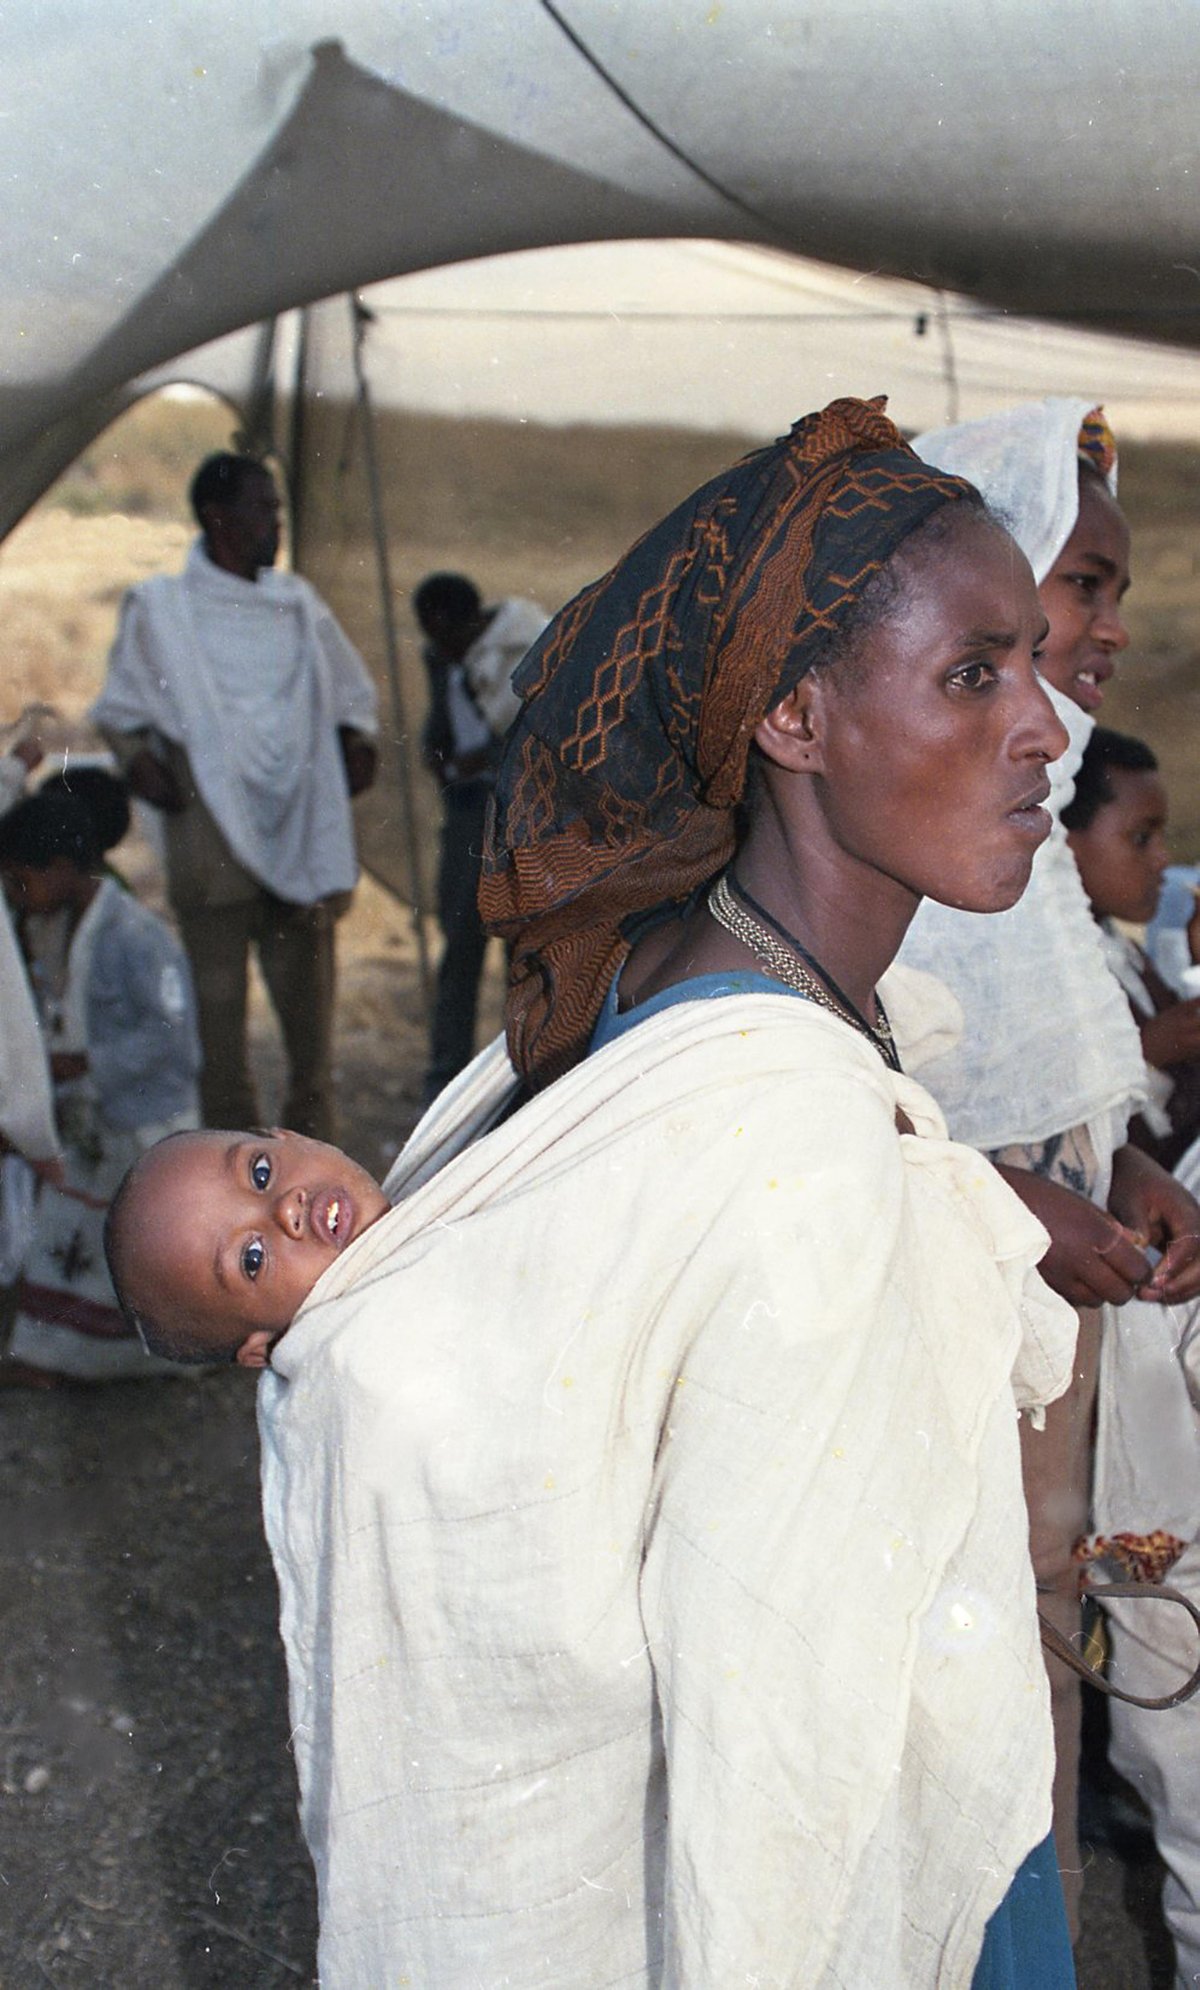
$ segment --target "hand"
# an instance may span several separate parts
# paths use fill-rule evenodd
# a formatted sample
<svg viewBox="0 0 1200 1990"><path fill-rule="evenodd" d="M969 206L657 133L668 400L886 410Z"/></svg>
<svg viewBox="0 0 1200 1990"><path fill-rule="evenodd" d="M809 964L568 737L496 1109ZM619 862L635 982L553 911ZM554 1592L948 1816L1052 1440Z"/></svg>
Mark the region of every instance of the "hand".
<svg viewBox="0 0 1200 1990"><path fill-rule="evenodd" d="M1125 1145L1114 1154L1112 1187L1109 1198L1109 1211L1163 1254L1151 1274L1138 1288L1138 1297L1166 1304L1183 1302L1200 1295L1200 1204L1174 1177L1138 1149Z"/></svg>
<svg viewBox="0 0 1200 1990"><path fill-rule="evenodd" d="M1194 909L1186 925L1186 932L1192 963L1200 963L1200 887L1193 887L1196 900Z"/></svg>
<svg viewBox="0 0 1200 1990"><path fill-rule="evenodd" d="M142 747L125 768L125 775L129 788L136 796L165 813L172 814L182 813L186 805L186 799L172 771L147 748Z"/></svg>
<svg viewBox="0 0 1200 1990"><path fill-rule="evenodd" d="M1149 1281L1151 1268L1140 1244L1123 1223L1076 1192L1029 1171L1001 1164L997 1170L1049 1232L1051 1245L1037 1267L1050 1287L1077 1308L1124 1304Z"/></svg>
<svg viewBox="0 0 1200 1990"><path fill-rule="evenodd" d="M1140 1029L1144 1057L1148 1063L1158 1069L1165 1069L1172 1065L1200 1059L1200 996L1174 1003L1171 1007L1144 1022Z"/></svg>
<svg viewBox="0 0 1200 1990"><path fill-rule="evenodd" d="M345 768L349 795L353 798L370 788L375 779L378 765L378 752L374 742L367 736L349 727L339 727L339 737Z"/></svg>

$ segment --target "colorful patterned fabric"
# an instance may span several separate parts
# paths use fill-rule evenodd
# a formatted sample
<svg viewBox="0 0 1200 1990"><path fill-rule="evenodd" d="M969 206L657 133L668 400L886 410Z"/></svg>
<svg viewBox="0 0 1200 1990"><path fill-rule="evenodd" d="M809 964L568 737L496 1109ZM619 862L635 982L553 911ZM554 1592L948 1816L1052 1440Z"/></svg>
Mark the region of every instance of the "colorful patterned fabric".
<svg viewBox="0 0 1200 1990"><path fill-rule="evenodd" d="M1090 462L1106 480L1110 480L1117 461L1117 451L1114 437L1101 407L1096 407L1083 419L1078 436L1078 455Z"/></svg>
<svg viewBox="0 0 1200 1990"><path fill-rule="evenodd" d="M513 947L507 1022L513 1064L536 1088L582 1057L608 987L646 916L683 904L730 859L754 727L827 651L869 582L907 536L944 503L976 497L971 485L922 464L884 413L884 402L845 399L797 423L788 436L748 456L696 492L555 618L514 679L523 701L501 768L479 899L486 922Z"/></svg>
<svg viewBox="0 0 1200 1990"><path fill-rule="evenodd" d="M1095 1536L1079 1541L1074 1551L1074 1558L1081 1566L1081 1579L1090 1567L1097 1567L1105 1579L1160 1584L1164 1582L1188 1545L1186 1541L1163 1529L1156 1529L1143 1534L1124 1532Z"/></svg>

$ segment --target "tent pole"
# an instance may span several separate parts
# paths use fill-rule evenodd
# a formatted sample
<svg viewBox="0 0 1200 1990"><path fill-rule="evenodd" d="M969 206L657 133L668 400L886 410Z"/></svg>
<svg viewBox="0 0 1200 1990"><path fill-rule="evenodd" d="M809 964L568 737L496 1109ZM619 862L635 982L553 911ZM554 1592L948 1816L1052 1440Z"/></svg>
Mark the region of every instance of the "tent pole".
<svg viewBox="0 0 1200 1990"><path fill-rule="evenodd" d="M369 317L353 292L346 297L351 313L354 362L358 406L361 418L395 740L397 780L407 845L410 901L418 954L419 976L424 1021L429 1022L432 1014L432 980L425 920L426 911L420 870L407 715L401 676L388 543L385 529L373 410L363 356L364 339Z"/></svg>

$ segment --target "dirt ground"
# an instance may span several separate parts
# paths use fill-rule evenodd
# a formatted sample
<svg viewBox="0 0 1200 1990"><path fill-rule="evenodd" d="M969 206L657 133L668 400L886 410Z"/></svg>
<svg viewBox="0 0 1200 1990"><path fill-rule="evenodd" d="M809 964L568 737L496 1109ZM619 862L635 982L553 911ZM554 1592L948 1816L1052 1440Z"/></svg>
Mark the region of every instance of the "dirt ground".
<svg viewBox="0 0 1200 1990"><path fill-rule="evenodd" d="M312 1877L299 1835L274 1584L260 1530L252 1383L238 1373L0 1399L0 1990L223 1990L313 1982L315 1925ZM552 609L673 500L733 453L728 439L610 436L592 444L413 421L396 434L403 588L433 564L463 565L491 589L531 592ZM189 535L177 503L182 474L204 448L224 443L227 419L211 410L143 411L134 441L99 444L52 505L40 508L0 551L0 623L5 633L4 720L31 698L53 699L73 729L98 687L120 595L131 579L178 566ZM1193 460L1165 451L1131 464L1128 501L1141 518L1139 662L1113 706L1113 722L1144 727L1168 755L1183 854L1200 850L1195 744L1200 732L1200 475ZM338 1072L345 1145L368 1167L382 1173L417 1116L425 1034L411 916L368 882L341 927ZM1156 1906L1157 1862L1126 1851L1089 1853L1080 1980L1083 1990L1165 1990L1172 1975ZM268 1114L279 1087L280 1057L259 991L253 1025ZM483 1028L498 1022L499 988L493 963ZM436 810L419 794L426 863ZM417 672L411 633L405 633L405 670ZM121 859L147 885L142 856Z"/></svg>

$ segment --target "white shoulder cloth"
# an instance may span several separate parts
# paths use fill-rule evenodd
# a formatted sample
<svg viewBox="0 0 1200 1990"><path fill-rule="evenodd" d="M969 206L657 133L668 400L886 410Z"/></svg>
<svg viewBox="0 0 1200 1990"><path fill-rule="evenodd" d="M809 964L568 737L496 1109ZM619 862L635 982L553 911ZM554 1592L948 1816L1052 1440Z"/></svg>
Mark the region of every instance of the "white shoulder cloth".
<svg viewBox="0 0 1200 1990"><path fill-rule="evenodd" d="M353 887L357 874L352 818L337 727L375 730L375 694L364 665L314 590L299 576L266 570L250 582L213 565L197 541L182 575L156 577L128 590L104 687L90 716L97 725L119 733L148 729L185 748L199 793L243 867L288 903L309 904Z"/></svg>
<svg viewBox="0 0 1200 1990"><path fill-rule="evenodd" d="M795 998L754 995L671 1007L618 1039L469 1147L513 1084L502 1044L483 1053L429 1114L386 1185L398 1202L322 1279L276 1352L260 1396L266 1524L280 1582L304 1829L319 1873L322 1981L355 1990L406 1980L443 1989L766 1984L968 1987L985 1925L1021 1859L1048 1829L1052 1750L1019 1472L1016 1408L1058 1395L1069 1378L1075 1319L1033 1272L1046 1235L978 1154L949 1143L934 1103L845 1025ZM896 1133L898 1104L920 1137Z"/></svg>

